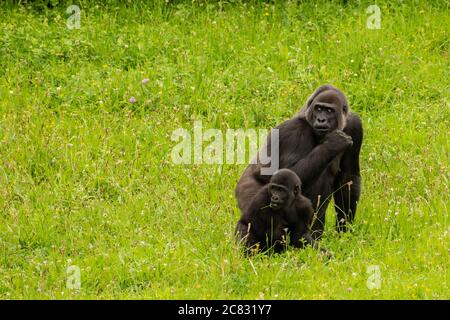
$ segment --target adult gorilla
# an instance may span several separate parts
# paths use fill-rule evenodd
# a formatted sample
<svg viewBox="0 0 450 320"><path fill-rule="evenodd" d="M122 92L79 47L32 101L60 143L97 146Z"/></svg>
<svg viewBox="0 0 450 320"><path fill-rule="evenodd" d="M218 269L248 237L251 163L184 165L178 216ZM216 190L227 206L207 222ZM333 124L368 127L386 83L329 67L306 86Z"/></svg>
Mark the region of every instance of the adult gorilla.
<svg viewBox="0 0 450 320"><path fill-rule="evenodd" d="M358 201L360 196L361 182L359 162L359 155L363 137L363 131L360 118L355 114L350 112L345 95L338 89L330 85L322 85L309 98L299 114L276 127L279 131L279 168L287 168L292 170L300 177L303 187L302 193L311 200L317 213L312 226L313 237L317 239L322 235L325 219L325 212L333 195L337 215L336 228L340 231L347 231L347 222L351 223L354 218ZM239 207L242 212L246 212L251 200L262 187L270 181L270 175L261 175L261 168L267 166L261 164L259 160L255 164L251 164L246 168L237 185L235 192ZM270 134L267 139L267 150L270 150Z"/></svg>

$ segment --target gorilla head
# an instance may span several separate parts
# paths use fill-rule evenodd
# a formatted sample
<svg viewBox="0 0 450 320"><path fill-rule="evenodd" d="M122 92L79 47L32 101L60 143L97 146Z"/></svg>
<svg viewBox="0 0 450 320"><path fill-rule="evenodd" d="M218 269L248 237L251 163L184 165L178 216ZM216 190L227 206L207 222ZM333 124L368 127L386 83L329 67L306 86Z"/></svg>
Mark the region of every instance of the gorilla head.
<svg viewBox="0 0 450 320"><path fill-rule="evenodd" d="M301 186L301 182L299 177L292 171L288 169L281 169L274 174L270 180L268 189L270 197L270 206L273 210L277 211L281 209L285 209L291 206L298 193L300 192Z"/></svg>
<svg viewBox="0 0 450 320"><path fill-rule="evenodd" d="M338 89L330 85L323 85L316 90L309 98L306 104L303 108L300 113L301 116L305 117L310 126L312 127L316 136L322 137L328 133L337 129L341 130L345 127L348 114L349 114L349 109L347 100L344 94Z"/></svg>

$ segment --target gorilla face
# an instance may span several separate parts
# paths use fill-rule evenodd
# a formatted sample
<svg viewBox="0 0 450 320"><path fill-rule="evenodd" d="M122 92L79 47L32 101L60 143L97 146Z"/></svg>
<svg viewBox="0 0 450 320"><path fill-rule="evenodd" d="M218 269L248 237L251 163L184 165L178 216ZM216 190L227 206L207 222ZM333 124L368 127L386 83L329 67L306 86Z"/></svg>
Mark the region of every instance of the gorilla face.
<svg viewBox="0 0 450 320"><path fill-rule="evenodd" d="M270 208L277 211L283 208L287 207L290 202L292 197L288 189L284 186L271 183L270 185L269 183L270 204Z"/></svg>
<svg viewBox="0 0 450 320"><path fill-rule="evenodd" d="M337 129L338 123L336 116L335 108L333 105L324 103L318 103L314 105L312 113L312 126L314 130L317 135L323 135L336 129Z"/></svg>
<svg viewBox="0 0 450 320"><path fill-rule="evenodd" d="M271 179L269 184L270 206L273 210L277 211L281 209L285 208L291 205L296 196L300 191L301 181L295 173L290 170L286 169L281 169L274 174Z"/></svg>
<svg viewBox="0 0 450 320"><path fill-rule="evenodd" d="M345 95L337 88L330 86L323 86L316 91L310 98L306 106L302 111L311 127L312 127L316 136L322 137L328 133L337 129L342 130L345 126L348 113L348 104Z"/></svg>

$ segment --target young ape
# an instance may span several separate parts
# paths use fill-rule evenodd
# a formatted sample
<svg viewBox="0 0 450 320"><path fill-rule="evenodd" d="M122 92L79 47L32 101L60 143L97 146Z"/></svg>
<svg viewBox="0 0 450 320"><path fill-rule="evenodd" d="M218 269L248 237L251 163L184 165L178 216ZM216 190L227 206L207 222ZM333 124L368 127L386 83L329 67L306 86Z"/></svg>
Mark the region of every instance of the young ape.
<svg viewBox="0 0 450 320"><path fill-rule="evenodd" d="M286 247L288 234L290 237L290 242L294 247L301 248L305 244L315 245L310 233L309 226L313 216L313 208L310 200L301 195L301 182L298 176L292 171L288 169L281 169L272 176L269 183L262 188L260 190L252 200L248 208L242 215L236 226L236 235L239 241L244 243L248 252L257 251L259 250L264 251L273 247L275 252L282 252Z"/></svg>

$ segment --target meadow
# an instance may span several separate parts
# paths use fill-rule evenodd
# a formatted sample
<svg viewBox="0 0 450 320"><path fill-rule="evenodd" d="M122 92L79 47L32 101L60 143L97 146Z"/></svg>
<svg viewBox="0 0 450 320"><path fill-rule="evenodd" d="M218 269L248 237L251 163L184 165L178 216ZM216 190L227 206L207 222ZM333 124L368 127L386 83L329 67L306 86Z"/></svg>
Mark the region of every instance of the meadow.
<svg viewBox="0 0 450 320"><path fill-rule="evenodd" d="M80 1L80 28L68 28L68 4L60 4L51 8L36 3L19 5L8 1L0 3L0 299L449 299L450 210L449 173L450 70L449 65L449 9L447 1L375 1L380 9L381 29L367 28L369 1L287 1L278 3L250 1L151 1L104 1ZM352 232L339 235L334 230L334 211L330 204L323 242L335 255L329 260L313 249L289 250L285 254L244 257L232 236L239 214L233 192L245 164L203 164L179 165L171 162L172 133L181 127L191 131L196 120L201 120L205 129L271 128L296 114L314 89L328 82L345 91L352 110L362 117L365 133L361 156L363 190ZM378 282L376 288L368 286L375 269ZM78 271L80 276L79 287L71 282Z"/></svg>

